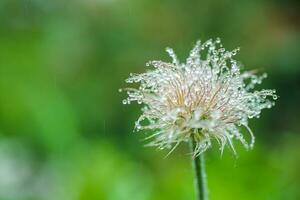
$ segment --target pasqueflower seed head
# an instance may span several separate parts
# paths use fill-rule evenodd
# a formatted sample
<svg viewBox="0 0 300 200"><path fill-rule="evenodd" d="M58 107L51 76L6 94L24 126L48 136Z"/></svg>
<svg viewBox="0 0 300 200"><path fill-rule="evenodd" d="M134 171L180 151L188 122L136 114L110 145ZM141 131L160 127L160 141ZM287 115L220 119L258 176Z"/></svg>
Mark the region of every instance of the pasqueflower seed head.
<svg viewBox="0 0 300 200"><path fill-rule="evenodd" d="M203 43L198 41L190 53L185 63L180 62L171 48L167 48L166 50L172 59L171 63L160 61L150 61L146 65L155 67L152 69L140 74L131 74L126 83L135 83L139 88L128 88L120 89L120 91L127 91L128 97L123 100L123 104L129 104L134 101L143 105L142 113L135 124L135 130L150 130L151 135L146 138L151 140L149 146L156 146L160 149L169 148L171 153L179 143L188 141L192 136L196 142L196 146L193 153L197 156L212 146L212 139L216 140L220 146L221 154L227 143L236 155L236 152L232 141L234 138L240 141L247 150L253 147L255 139L251 130L248 125L248 120L254 117L259 118L262 109L271 108L274 104L273 100L278 99L274 90L264 89L258 91L254 89L255 85L260 84L265 77L266 79L266 74L259 76L253 71L240 72L241 64L232 58L240 50L227 51L223 48L219 38L215 40L209 40ZM250 136L249 142L245 139L240 130L241 126L245 127Z"/></svg>

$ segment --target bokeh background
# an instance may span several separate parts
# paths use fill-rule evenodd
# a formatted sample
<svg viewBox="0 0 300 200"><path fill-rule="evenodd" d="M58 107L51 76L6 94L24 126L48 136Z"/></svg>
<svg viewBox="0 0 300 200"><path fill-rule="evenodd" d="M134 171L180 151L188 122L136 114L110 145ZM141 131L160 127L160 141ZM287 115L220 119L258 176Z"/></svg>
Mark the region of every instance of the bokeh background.
<svg viewBox="0 0 300 200"><path fill-rule="evenodd" d="M274 88L280 96L275 107L264 111L260 119L253 119L250 123L256 136L256 145L254 150L247 152L237 144L239 155L236 159L227 148L222 158L217 148L209 150L206 156L208 182L211 200L300 200L300 194L300 89L300 5L298 0L212 0L208 1L152 0L0 0L0 200L190 200L194 199L193 181L188 148L183 144L168 157L164 158L167 152L144 147L143 134L133 133L134 122L140 114L140 105L123 106L121 102L126 95L118 92L118 88L125 87L124 79L132 72L141 72L146 69L145 62L153 59L170 60L164 50L168 46L173 47L181 60L185 59L196 40L220 37L228 50L239 46L242 50L236 58L244 64L244 69L259 69L268 73L269 77L262 84L262 88Z"/></svg>

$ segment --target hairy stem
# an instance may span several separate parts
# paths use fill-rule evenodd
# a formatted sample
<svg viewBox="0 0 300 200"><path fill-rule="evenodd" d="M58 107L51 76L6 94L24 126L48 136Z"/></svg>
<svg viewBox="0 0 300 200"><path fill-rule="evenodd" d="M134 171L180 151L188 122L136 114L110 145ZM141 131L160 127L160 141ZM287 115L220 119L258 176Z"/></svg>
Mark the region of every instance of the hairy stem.
<svg viewBox="0 0 300 200"><path fill-rule="evenodd" d="M205 168L204 153L199 154L201 155L195 156L192 153L192 160L194 172L194 180L196 196L196 200L208 200L207 189L206 177ZM191 151L193 152L196 147L196 142L194 138L195 137L191 137L190 144Z"/></svg>

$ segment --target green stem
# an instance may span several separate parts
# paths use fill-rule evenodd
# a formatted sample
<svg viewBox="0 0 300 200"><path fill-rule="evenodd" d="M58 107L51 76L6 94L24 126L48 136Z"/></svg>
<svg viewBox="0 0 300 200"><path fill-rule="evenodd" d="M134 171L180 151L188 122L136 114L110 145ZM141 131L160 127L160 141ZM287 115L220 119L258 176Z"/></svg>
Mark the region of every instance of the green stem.
<svg viewBox="0 0 300 200"><path fill-rule="evenodd" d="M195 178L194 178L196 194L196 199L199 200L208 200L207 189L206 177L205 168L205 164L204 157L203 153L195 157L196 156L192 156L192 161L193 165L194 173ZM190 145L191 149L192 153L196 147L196 142L194 138L195 137L191 137Z"/></svg>

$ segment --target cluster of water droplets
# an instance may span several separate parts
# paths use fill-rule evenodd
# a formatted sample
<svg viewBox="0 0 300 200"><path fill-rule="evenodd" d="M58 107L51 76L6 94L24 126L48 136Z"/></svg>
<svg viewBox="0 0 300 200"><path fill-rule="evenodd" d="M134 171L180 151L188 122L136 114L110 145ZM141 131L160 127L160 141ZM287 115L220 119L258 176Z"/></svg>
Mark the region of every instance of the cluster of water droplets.
<svg viewBox="0 0 300 200"><path fill-rule="evenodd" d="M150 61L145 65L155 67L153 69L141 74L131 74L125 82L139 84L138 88L124 88L119 91L126 91L128 96L123 102L123 104L129 104L136 101L139 104L143 104L142 113L135 125L136 130L152 130L152 134L146 139L151 139L150 146L157 146L161 149L168 148L173 148L170 152L180 143L188 140L192 137L197 141L197 145L194 151L195 156L199 155L212 145L211 140L216 139L220 145L221 153L227 143L235 154L235 150L232 141L233 138L237 139L244 145L246 149L252 148L254 143L254 137L251 130L248 126L248 119L255 117L259 117L262 109L267 108L271 108L274 104L273 100L278 99L274 90L265 90L255 91L254 87L259 84L266 78L266 74L259 76L254 71L250 71L241 73L240 68L240 64L233 58L239 50L238 48L231 51L226 51L223 47L219 38L215 40L209 40L203 43L198 41L190 53L185 63L180 63L172 48L167 48L166 50L172 59L171 63L160 61ZM240 131L240 126L244 126L250 134L250 141L248 143Z"/></svg>

